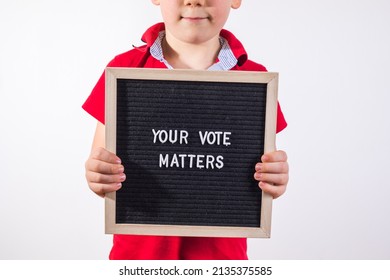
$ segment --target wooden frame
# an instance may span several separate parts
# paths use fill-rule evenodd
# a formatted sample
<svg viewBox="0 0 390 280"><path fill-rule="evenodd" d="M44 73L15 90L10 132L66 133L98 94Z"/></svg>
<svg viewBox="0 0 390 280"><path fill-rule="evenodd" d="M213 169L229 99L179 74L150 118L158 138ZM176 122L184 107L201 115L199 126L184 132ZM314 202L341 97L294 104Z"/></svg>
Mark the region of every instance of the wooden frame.
<svg viewBox="0 0 390 280"><path fill-rule="evenodd" d="M275 151L275 142L277 107L278 73L262 72L230 71L226 72L216 71L176 70L145 69L135 68L107 68L105 73L106 77L106 148L110 151L116 153L116 141L117 79L126 79L159 80L190 81L202 81L227 83L231 82L242 83L259 83L267 85L266 116L264 146L264 152ZM263 192L261 198L261 222L259 228L247 227L176 225L142 224L120 224L116 223L116 192L106 194L105 200L105 232L109 234L163 235L170 236L198 236L231 237L270 238L271 222L272 197Z"/></svg>

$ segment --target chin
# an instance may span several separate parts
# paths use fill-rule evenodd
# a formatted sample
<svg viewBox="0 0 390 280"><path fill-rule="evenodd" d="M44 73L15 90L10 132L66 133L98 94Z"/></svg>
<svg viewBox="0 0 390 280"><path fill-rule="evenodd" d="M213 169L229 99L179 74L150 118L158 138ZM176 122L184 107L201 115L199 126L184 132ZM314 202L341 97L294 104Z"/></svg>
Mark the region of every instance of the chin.
<svg viewBox="0 0 390 280"><path fill-rule="evenodd" d="M213 39L215 37L211 36L205 36L205 34L199 34L197 35L193 33L189 33L191 34L187 34L181 37L182 41L187 43L194 44L201 44L209 41Z"/></svg>

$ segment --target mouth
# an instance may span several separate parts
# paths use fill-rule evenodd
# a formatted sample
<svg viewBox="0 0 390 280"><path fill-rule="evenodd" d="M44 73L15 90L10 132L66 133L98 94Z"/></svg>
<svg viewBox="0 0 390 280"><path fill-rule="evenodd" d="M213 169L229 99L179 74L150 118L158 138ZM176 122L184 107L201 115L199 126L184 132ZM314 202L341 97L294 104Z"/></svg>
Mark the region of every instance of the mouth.
<svg viewBox="0 0 390 280"><path fill-rule="evenodd" d="M202 17L194 16L182 16L181 19L186 21L193 22L200 22L208 19L208 17L206 17L200 16Z"/></svg>

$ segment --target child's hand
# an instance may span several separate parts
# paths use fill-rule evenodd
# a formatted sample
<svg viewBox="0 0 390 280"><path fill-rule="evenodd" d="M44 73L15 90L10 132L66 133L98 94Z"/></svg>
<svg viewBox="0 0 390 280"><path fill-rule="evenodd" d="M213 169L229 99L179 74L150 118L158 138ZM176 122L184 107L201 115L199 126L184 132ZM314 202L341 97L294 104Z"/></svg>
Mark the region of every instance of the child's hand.
<svg viewBox="0 0 390 280"><path fill-rule="evenodd" d="M287 154L283 151L275 151L263 155L261 159L263 161L256 164L254 178L259 181L259 187L265 192L270 194L274 199L282 195L286 190L287 185L289 178L289 167L287 161Z"/></svg>
<svg viewBox="0 0 390 280"><path fill-rule="evenodd" d="M122 184L126 177L124 173L124 167L121 163L121 160L115 154L110 152L103 148L99 148L93 149L90 156L85 164L86 174L86 178L89 186L91 190L100 196L104 197L106 193L110 192L115 191L121 188Z"/></svg>

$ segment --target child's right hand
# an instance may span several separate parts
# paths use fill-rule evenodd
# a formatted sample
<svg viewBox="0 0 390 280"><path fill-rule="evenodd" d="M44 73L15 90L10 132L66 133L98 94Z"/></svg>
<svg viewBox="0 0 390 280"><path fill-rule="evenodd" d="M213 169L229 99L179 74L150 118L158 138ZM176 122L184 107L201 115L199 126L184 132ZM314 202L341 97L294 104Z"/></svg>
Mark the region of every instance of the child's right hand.
<svg viewBox="0 0 390 280"><path fill-rule="evenodd" d="M121 163L121 161L119 157L103 148L100 147L93 149L88 159L85 164L86 174L86 178L90 189L98 195L104 197L106 193L116 191L122 187L122 183L126 178L124 171L124 167Z"/></svg>

